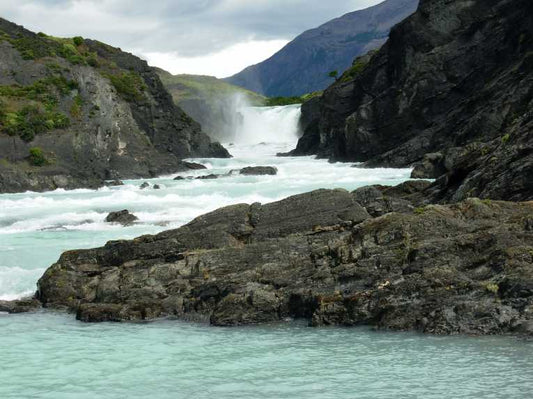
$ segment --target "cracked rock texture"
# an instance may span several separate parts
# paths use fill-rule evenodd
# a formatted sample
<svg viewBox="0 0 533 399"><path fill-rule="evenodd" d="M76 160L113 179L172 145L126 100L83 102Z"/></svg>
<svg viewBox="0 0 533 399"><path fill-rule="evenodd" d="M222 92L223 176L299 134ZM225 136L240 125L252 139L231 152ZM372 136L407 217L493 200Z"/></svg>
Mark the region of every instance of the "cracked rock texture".
<svg viewBox="0 0 533 399"><path fill-rule="evenodd" d="M223 208L200 217L178 229L129 241L113 241L100 248L66 252L39 280L37 297L45 307L67 309L76 313L79 320L90 322L140 320L168 317L207 321L214 325L228 326L280 321L288 317L308 319L312 325L368 325L397 330L415 330L439 334L498 334L512 332L530 334L533 314L533 203L512 203L471 199L452 205L413 206L423 185L416 181L393 188L365 187L352 193L342 190L320 190L268 204L242 204Z"/></svg>

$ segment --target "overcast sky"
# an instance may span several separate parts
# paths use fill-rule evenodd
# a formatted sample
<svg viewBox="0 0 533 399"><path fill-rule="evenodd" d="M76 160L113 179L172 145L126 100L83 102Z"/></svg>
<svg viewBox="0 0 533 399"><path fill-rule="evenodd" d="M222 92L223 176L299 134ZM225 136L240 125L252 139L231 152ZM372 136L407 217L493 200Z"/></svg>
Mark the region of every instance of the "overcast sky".
<svg viewBox="0 0 533 399"><path fill-rule="evenodd" d="M99 40L134 53L148 60L150 64L166 69L173 73L205 74L224 77L234 74L249 65L257 63L269 57L300 33L349 12L364 8L381 2L383 0L0 0L0 16L22 25L35 32L41 31L52 35L70 37L79 35Z"/></svg>

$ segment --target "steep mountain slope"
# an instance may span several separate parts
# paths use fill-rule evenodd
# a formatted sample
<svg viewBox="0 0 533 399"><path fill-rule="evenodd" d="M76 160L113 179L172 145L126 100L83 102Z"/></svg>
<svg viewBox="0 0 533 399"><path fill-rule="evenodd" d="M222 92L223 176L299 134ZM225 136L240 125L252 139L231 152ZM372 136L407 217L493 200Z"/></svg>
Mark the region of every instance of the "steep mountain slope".
<svg viewBox="0 0 533 399"><path fill-rule="evenodd" d="M226 79L227 82L270 96L297 96L324 89L332 82L332 78L328 77L329 72L336 70L341 71L349 67L355 57L381 46L387 38L390 28L414 12L419 0L389 0L367 9L350 13L328 22L321 26L303 33L266 61L249 67L237 74Z"/></svg>
<svg viewBox="0 0 533 399"><path fill-rule="evenodd" d="M415 177L441 177L431 190L436 199L457 201L472 196L498 199L533 200L533 3L528 0L422 0L418 12L392 29L389 40L374 56L356 60L350 69L319 98L303 106L305 133L293 154L317 154L337 160L352 161L366 161L368 165L406 166L416 164Z"/></svg>
<svg viewBox="0 0 533 399"><path fill-rule="evenodd" d="M193 156L229 156L226 150L217 143L211 143L198 124L176 106L155 72L141 59L99 42L80 38L62 39L34 33L0 18L0 192L97 186L105 179L144 177L175 171L183 167L178 159Z"/></svg>
<svg viewBox="0 0 533 399"><path fill-rule="evenodd" d="M203 130L213 139L222 140L232 136L236 117L238 119L237 108L244 103L255 105L262 105L266 99L258 94L210 76L188 75L173 75L161 69L156 69L161 80L166 89L171 93L176 104L195 120L201 124Z"/></svg>

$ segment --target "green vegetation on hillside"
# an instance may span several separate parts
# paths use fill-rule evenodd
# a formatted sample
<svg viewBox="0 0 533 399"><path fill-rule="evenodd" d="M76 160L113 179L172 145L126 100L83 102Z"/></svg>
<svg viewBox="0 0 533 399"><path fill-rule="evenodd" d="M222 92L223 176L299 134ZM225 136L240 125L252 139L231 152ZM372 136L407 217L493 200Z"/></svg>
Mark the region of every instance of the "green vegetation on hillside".
<svg viewBox="0 0 533 399"><path fill-rule="evenodd" d="M297 97L298 96L288 97L274 97L266 99L264 106L283 106L297 104L301 104L315 97L321 96L323 92L321 90L316 92L310 93Z"/></svg>
<svg viewBox="0 0 533 399"><path fill-rule="evenodd" d="M138 101L142 100L143 96L143 92L146 88L146 84L140 75L132 71L126 72L121 72L113 74L111 73L106 74L117 91L125 100L130 101Z"/></svg>
<svg viewBox="0 0 533 399"><path fill-rule="evenodd" d="M263 96L248 90L230 84L211 76L193 75L173 75L163 70L157 69L158 73L164 85L171 93L176 103L185 100L200 99L207 102L227 96L237 94L241 94L247 98L252 105L262 105L266 99Z"/></svg>
<svg viewBox="0 0 533 399"><path fill-rule="evenodd" d="M59 111L58 107L61 97L69 94L78 87L76 82L68 80L60 76L53 76L35 81L32 85L22 86L17 85L5 86L0 86L0 131L9 135L20 136L24 141L31 142L36 135L54 129L67 128L70 124L70 119L63 113Z"/></svg>
<svg viewBox="0 0 533 399"><path fill-rule="evenodd" d="M362 56L356 58L353 62L352 66L345 71L338 80L341 82L346 82L354 79L365 69L373 55L377 53L377 51L373 50Z"/></svg>
<svg viewBox="0 0 533 399"><path fill-rule="evenodd" d="M87 65L99 69L102 75L108 78L123 98L128 101L139 101L143 96L142 92L145 88L144 82L138 74L132 71L125 72L114 63L107 60L101 57L86 44L84 39L79 36L72 38L59 38L40 33L36 35L24 35L21 33L10 35L0 29L0 41L6 41L12 44L20 53L24 60L37 60L58 57L62 58L74 65ZM108 52L113 53L119 50L102 43L94 42L103 48Z"/></svg>
<svg viewBox="0 0 533 399"><path fill-rule="evenodd" d="M65 61L73 65L87 65L97 69L100 74L108 79L121 97L128 101L139 101L144 98L145 82L139 74L131 70L126 71L120 68L113 62L99 56L95 49L101 46L105 53L114 53L120 50L97 42L86 42L82 37L66 38L57 38L40 33L36 35L13 28L10 34L0 29L0 42L4 41L10 43L21 55L24 60L34 60L45 65L49 76L35 81L27 85L16 84L8 85L0 85L0 133L17 136L28 142L32 141L36 135L55 129L70 127L71 121L66 113L76 120L80 120L83 115L84 100L80 94L74 92L79 89L77 81L71 80L71 69L65 65ZM18 72L12 71L13 77Z"/></svg>

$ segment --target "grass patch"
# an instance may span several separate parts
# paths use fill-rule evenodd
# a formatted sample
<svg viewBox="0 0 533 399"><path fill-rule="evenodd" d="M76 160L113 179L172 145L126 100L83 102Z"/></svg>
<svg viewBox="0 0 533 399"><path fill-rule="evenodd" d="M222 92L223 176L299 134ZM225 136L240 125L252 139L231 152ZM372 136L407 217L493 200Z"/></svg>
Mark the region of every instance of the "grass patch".
<svg viewBox="0 0 533 399"><path fill-rule="evenodd" d="M421 215L425 213L427 211L427 207L423 206L422 207L418 207L414 209L414 213L417 215Z"/></svg>
<svg viewBox="0 0 533 399"><path fill-rule="evenodd" d="M73 103L70 109L70 113L73 118L77 119L81 119L82 113L83 101L82 97L78 94L74 99Z"/></svg>
<svg viewBox="0 0 533 399"><path fill-rule="evenodd" d="M485 285L485 289L489 292L493 293L493 294L497 295L499 290L499 285L495 283L488 283Z"/></svg>
<svg viewBox="0 0 533 399"><path fill-rule="evenodd" d="M506 144L510 141L511 137L510 134L505 134L501 139L502 144Z"/></svg>

